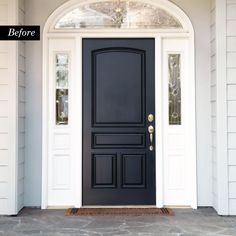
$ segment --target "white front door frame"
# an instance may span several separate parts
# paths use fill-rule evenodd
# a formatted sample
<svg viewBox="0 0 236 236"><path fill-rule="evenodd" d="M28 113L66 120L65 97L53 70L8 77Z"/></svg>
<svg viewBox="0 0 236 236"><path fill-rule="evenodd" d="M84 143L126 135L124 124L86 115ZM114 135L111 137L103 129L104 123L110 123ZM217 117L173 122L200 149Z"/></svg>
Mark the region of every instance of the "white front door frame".
<svg viewBox="0 0 236 236"><path fill-rule="evenodd" d="M163 113L164 109L163 104L163 55L163 39L188 39L189 71L188 75L189 77L188 95L189 103L193 106L188 106L188 153L191 160L189 161L190 173L191 192L189 193L190 203L189 205L193 208L197 208L197 194L196 165L196 132L195 109L195 64L194 57L195 53L194 46L194 33L192 27L187 33L186 31L166 30L138 30L123 30L119 29L115 30L84 30L84 32L76 30L74 31L60 31L57 33L53 30L49 32L52 26L52 22L55 22L55 18L47 22L44 30L43 41L43 145L42 168L42 201L41 205L42 209L46 209L48 206L48 168L49 148L48 143L50 143L49 136L49 130L48 121L49 113L48 106L49 96L55 96L49 93L49 59L48 55L49 51L49 39L74 39L76 43L76 59L80 66L75 69L74 74L80 76L77 80L80 96L77 97L76 105L79 106L82 112L82 38L155 38L155 43L156 57L155 68L156 86L155 84L156 98L156 138L157 142L156 147L156 151L157 155L156 160L156 207L163 207L164 203L164 159L165 155L164 150L166 144L164 142L164 134L163 130L165 129L163 118L164 118ZM82 207L82 118L79 118L80 125L78 130L79 132L78 137L80 142L78 148L80 156L76 161L77 169L78 171L75 177L75 201L73 205L76 207Z"/></svg>

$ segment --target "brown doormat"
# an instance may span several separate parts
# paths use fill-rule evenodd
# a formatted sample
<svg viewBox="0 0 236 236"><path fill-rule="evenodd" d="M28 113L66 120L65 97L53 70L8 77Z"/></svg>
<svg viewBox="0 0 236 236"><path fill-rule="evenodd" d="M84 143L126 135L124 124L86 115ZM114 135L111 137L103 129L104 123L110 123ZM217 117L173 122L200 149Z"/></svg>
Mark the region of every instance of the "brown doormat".
<svg viewBox="0 0 236 236"><path fill-rule="evenodd" d="M173 210L168 208L71 208L66 210L66 216L72 216L91 215L166 215L173 216L174 214Z"/></svg>

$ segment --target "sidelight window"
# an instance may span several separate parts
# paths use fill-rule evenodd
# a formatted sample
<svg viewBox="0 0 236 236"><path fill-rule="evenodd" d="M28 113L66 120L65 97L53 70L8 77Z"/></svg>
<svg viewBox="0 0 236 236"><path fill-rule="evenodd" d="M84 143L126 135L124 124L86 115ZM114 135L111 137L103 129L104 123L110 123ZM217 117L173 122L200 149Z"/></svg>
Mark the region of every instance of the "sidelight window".
<svg viewBox="0 0 236 236"><path fill-rule="evenodd" d="M169 54L168 59L169 80L169 124L172 125L181 125L182 120L181 119L181 55L179 54Z"/></svg>
<svg viewBox="0 0 236 236"><path fill-rule="evenodd" d="M56 125L67 125L68 123L68 103L69 89L68 84L69 68L68 70L69 62L69 57L67 53L57 53L55 57L55 65L56 71L55 69L56 85Z"/></svg>

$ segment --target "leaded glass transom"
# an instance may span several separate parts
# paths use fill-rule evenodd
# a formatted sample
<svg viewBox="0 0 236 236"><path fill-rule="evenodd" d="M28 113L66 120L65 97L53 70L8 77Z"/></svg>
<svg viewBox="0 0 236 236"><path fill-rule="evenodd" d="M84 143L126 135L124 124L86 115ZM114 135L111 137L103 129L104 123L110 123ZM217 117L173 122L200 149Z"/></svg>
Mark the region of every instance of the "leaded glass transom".
<svg viewBox="0 0 236 236"><path fill-rule="evenodd" d="M183 28L181 24L178 19L165 10L153 4L142 2L125 0L127 1L118 1L115 0L111 1L106 1L85 3L74 9L65 15L56 23L55 28L58 29L63 29L96 28L144 28L142 29L148 28L152 29L159 28L167 29L174 28Z"/></svg>

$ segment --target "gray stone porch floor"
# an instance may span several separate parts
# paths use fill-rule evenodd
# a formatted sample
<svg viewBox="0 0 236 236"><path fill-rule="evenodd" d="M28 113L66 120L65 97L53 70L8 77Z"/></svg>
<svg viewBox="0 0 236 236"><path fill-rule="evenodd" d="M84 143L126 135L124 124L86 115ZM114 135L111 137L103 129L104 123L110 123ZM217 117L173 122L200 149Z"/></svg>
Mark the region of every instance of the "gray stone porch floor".
<svg viewBox="0 0 236 236"><path fill-rule="evenodd" d="M198 210L182 209L175 209L175 216L146 215L144 216L99 216L67 217L64 210L43 210L26 208L16 217L0 217L0 236L24 236L22 235L38 236L42 235L49 236L109 236L117 235L128 236L147 236L151 235L164 236L187 236L222 235L236 235L236 217L219 217L214 210L210 208L202 208Z"/></svg>

